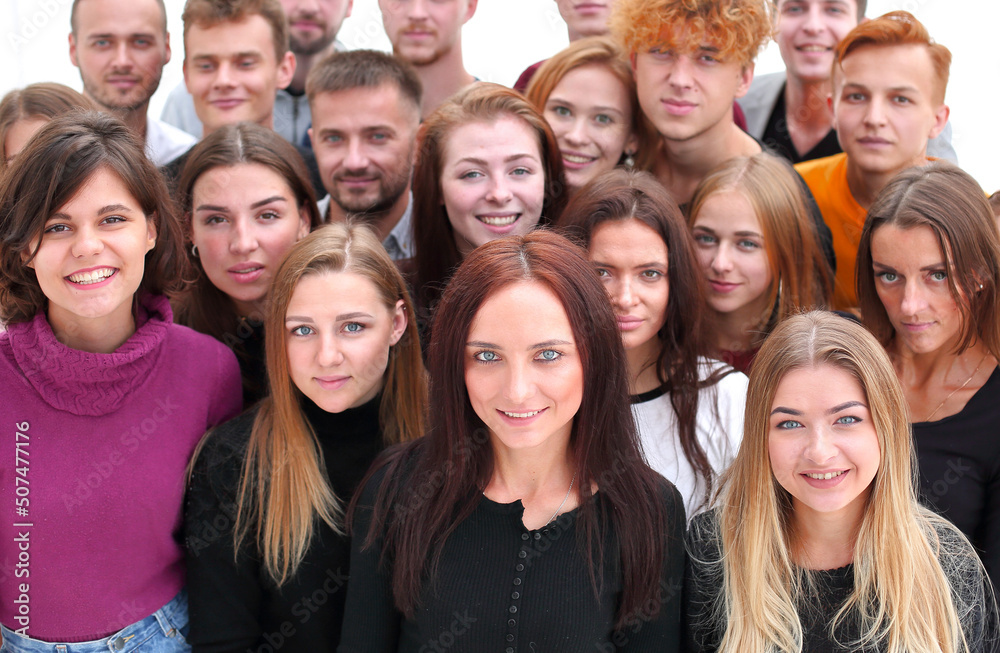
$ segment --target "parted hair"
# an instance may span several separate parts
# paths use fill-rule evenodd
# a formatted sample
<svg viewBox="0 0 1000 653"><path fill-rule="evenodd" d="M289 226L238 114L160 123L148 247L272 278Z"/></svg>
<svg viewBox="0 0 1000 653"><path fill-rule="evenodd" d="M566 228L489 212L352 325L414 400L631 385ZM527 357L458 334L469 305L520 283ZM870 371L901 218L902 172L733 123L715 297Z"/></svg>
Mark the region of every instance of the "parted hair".
<svg viewBox="0 0 1000 653"><path fill-rule="evenodd" d="M961 331L955 354L961 353L977 342L982 342L994 357L1000 358L1000 315L997 302L1000 289L1000 241L997 224L983 190L970 175L951 163L942 161L908 169L893 178L879 194L869 210L861 236L856 264L856 289L864 323L885 346L894 337L894 329L876 290L876 279L873 267L872 238L877 230L886 225L906 229L923 226L933 231L948 269L947 280L953 298L961 311Z"/></svg>
<svg viewBox="0 0 1000 653"><path fill-rule="evenodd" d="M939 95L936 100L943 103L949 78L952 55L948 48L934 41L923 24L907 11L898 10L890 12L871 20L863 22L849 32L836 47L832 73L835 81L846 58L857 49L864 47L881 47L911 45L920 45L925 47L931 60L934 72L935 90Z"/></svg>
<svg viewBox="0 0 1000 653"><path fill-rule="evenodd" d="M353 50L346 52L333 52L325 56L311 68L305 84L306 95L311 104L320 93L333 93L358 88L376 88L386 84L392 84L398 89L400 97L408 102L419 115L422 96L422 84L412 65L396 56L375 50Z"/></svg>
<svg viewBox="0 0 1000 653"><path fill-rule="evenodd" d="M696 425L700 390L717 382L723 373L712 374L704 383L700 378L700 359L709 355L710 349L706 335L708 310L705 295L703 275L698 266L693 240L678 206L663 186L650 173L617 169L599 176L586 185L571 199L558 223L558 229L585 249L589 249L592 237L599 226L608 222L638 221L650 228L662 239L668 251L667 276L669 291L664 322L658 333L659 351L655 364L658 381L669 389L671 405L677 415L678 435L683 453L705 485L703 502L707 503L712 491L715 477L710 461L697 436Z"/></svg>
<svg viewBox="0 0 1000 653"><path fill-rule="evenodd" d="M766 337L774 325L787 317L805 310L826 309L829 304L833 284L832 273L820 245L815 225L807 209L802 187L794 170L786 160L765 151L748 157L734 157L716 168L700 182L691 200L688 223L693 227L704 204L712 195L734 191L747 199L760 225L772 278L765 311L753 327L755 348Z"/></svg>
<svg viewBox="0 0 1000 653"><path fill-rule="evenodd" d="M177 192L180 203L187 258L192 272L192 280L188 288L174 303L176 321L215 338L233 348L239 357L245 355L239 338L235 337L240 325L240 317L232 300L214 285L205 273L200 261L191 248L192 218L195 184L202 175L215 168L238 166L244 164L258 164L269 168L282 178L291 190L298 206L305 209L309 215L310 229L314 229L321 221L308 171L300 155L292 145L271 129L250 122L243 122L224 126L212 132L192 148L178 179ZM252 379L244 379L245 384L251 383Z"/></svg>
<svg viewBox="0 0 1000 653"><path fill-rule="evenodd" d="M638 101L634 78L625 53L612 38L605 36L595 36L577 40L544 62L532 78L525 92L526 97L542 114L553 91L568 73L583 66L596 65L603 66L617 78L626 90L631 106L631 112L628 117L631 122L631 131L637 135L638 149L634 154L635 166L640 169L647 169L652 163L654 151L648 144L656 142L655 131L645 118Z"/></svg>
<svg viewBox="0 0 1000 653"><path fill-rule="evenodd" d="M76 109L97 110L96 106L82 94L64 85L50 82L42 82L29 85L21 89L14 89L7 93L0 102L0 148L5 148L7 132L20 120L39 118L49 120L65 114ZM6 167L9 154L4 150L0 159L0 170Z"/></svg>
<svg viewBox="0 0 1000 653"><path fill-rule="evenodd" d="M663 47L687 51L697 49L706 39L719 49L719 54L724 60L737 62L745 67L750 65L771 37L773 30L773 4L763 0L618 0L613 9L609 21L610 32L630 55L656 47ZM676 29L675 37L680 41L664 42L664 30Z"/></svg>
<svg viewBox="0 0 1000 653"><path fill-rule="evenodd" d="M445 291L435 317L428 359L434 408L429 415L428 433L423 440L393 452L386 463L384 479L377 492L369 533L357 533L367 547L376 546L384 533L383 558L392 561L392 589L396 607L410 617L420 606L421 590L434 575L445 542L457 526L475 510L494 471L494 454L483 423L471 405L465 382L466 341L472 324L482 306L491 296L510 284L529 282L543 284L558 297L567 315L583 367L583 398L573 422L569 444L581 500L577 521L582 558L588 564L596 592L605 580L599 570L604 536L612 529L618 541L622 589L616 620L620 629L631 613L656 614L658 574L671 543L664 536L672 527L662 501L663 480L644 463L628 401L628 382L623 345L607 295L581 250L568 240L548 230L537 230L527 235L497 239L474 250L463 262ZM596 485L612 510L600 517L591 488ZM411 502L418 495L426 500Z"/></svg>
<svg viewBox="0 0 1000 653"><path fill-rule="evenodd" d="M182 14L183 34L185 42L191 26L195 25L203 29L214 27L225 22L242 22L255 15L259 15L267 22L271 29L275 54L278 61L289 51L290 41L288 21L284 10L279 0L186 0Z"/></svg>
<svg viewBox="0 0 1000 653"><path fill-rule="evenodd" d="M780 381L792 370L830 365L853 376L864 392L880 447L880 463L867 497L853 552L854 589L842 607L836 605L829 636L835 640L840 628L850 623L859 640L839 643L851 650L879 650L891 653L953 653L977 649L986 603L985 571L968 541L956 528L918 503L916 492L916 460L908 422L905 397L885 350L869 332L854 322L831 313L816 311L794 316L779 324L762 346L751 371L746 408L744 438L734 462L725 475L720 497L718 533L694 533L695 537L717 538L722 554L716 570L722 589L719 600L704 618L722 626L722 653L799 652L803 644L803 629L796 609L821 585L812 582L810 572L795 565L792 552L797 536L792 529L793 497L776 481L769 458L768 439L774 398Z"/></svg>
<svg viewBox="0 0 1000 653"><path fill-rule="evenodd" d="M287 351L286 312L298 282L305 276L326 273L350 272L364 277L374 285L386 307L392 311L402 299L408 324L401 339L390 348L388 363L382 377L383 388L379 414L385 444L392 444L414 440L423 434L426 382L413 308L405 282L375 235L365 225L336 223L320 227L293 247L274 276L265 321L265 357L271 392L261 403L251 431L239 485L234 533L236 551L248 541L255 543L268 575L279 586L294 575L311 543L317 518L337 532L343 532L341 506L328 481L317 437L301 411L302 394L291 379Z"/></svg>
<svg viewBox="0 0 1000 653"><path fill-rule="evenodd" d="M446 145L450 136L457 128L470 123L492 123L507 117L513 117L523 121L536 133L545 177L545 188L540 225L544 225L558 218L566 201L564 174L560 151L552 131L540 112L519 93L498 84L481 82L466 87L437 108L422 124L417 136L418 147L413 176L413 203L412 222L415 252L416 300L423 310L428 310L436 303L447 280L462 259L444 207L441 182Z"/></svg>
<svg viewBox="0 0 1000 653"><path fill-rule="evenodd" d="M43 228L49 218L76 195L98 170L107 169L119 177L144 214L155 225L156 245L147 253L139 292L169 294L181 289L187 270L180 229L163 177L145 155L142 144L120 120L102 112L77 110L54 119L41 129L0 177L0 319L9 323L27 322L48 305L33 269L26 265L36 254L40 246Z"/></svg>

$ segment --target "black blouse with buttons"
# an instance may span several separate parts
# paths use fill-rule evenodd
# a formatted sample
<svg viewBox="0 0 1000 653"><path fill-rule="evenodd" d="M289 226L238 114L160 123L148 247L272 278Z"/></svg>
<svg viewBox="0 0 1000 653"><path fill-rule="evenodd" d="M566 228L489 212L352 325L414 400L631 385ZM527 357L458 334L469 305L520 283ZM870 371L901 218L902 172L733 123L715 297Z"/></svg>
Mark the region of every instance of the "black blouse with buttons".
<svg viewBox="0 0 1000 653"><path fill-rule="evenodd" d="M522 503L500 504L483 497L471 515L458 525L445 544L435 578L425 587L415 619L407 620L393 606L389 570L379 566L380 546L359 550L369 526L371 501L381 475L376 474L365 490L355 521L351 555L351 578L339 653L382 652L432 653L455 652L533 653L639 651L673 652L680 647L680 603L684 566L684 517L682 500L672 485L664 493L669 523L674 524L660 577L660 595L664 601L658 615L635 614L621 632L613 632L621 585L618 553L612 533L605 539L602 591L596 596L587 564L577 544L576 511L569 511L538 531L524 528ZM600 492L594 500L602 504Z"/></svg>

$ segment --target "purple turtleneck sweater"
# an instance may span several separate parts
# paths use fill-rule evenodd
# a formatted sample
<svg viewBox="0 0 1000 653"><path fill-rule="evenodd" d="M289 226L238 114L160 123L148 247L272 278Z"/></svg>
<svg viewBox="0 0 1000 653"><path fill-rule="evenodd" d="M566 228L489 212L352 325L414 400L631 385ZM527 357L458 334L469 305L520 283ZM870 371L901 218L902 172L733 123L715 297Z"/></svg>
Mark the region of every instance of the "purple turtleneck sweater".
<svg viewBox="0 0 1000 653"><path fill-rule="evenodd" d="M162 296L146 296L138 311L136 332L112 354L92 353L71 349L57 341L43 313L26 323L14 324L0 338L0 623L27 636L49 641L76 642L102 638L154 613L184 586L183 547L178 538L185 485L185 468L195 445L207 429L235 415L241 409L241 381L237 362L231 351L212 338L173 323L168 301Z"/></svg>

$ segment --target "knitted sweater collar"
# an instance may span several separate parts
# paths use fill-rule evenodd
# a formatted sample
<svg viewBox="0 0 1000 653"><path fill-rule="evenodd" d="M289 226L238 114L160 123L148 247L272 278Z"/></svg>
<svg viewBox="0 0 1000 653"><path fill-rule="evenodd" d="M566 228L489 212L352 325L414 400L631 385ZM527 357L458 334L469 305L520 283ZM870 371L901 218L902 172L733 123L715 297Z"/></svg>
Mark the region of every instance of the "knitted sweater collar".
<svg viewBox="0 0 1000 653"><path fill-rule="evenodd" d="M25 379L46 403L56 409L80 416L102 416L119 409L133 393L151 377L162 351L161 346L173 317L167 297L158 295L145 295L140 299L136 319L137 329L131 337L112 353L95 353L72 349L57 340L42 310L31 321L8 326L8 334L15 359Z"/></svg>

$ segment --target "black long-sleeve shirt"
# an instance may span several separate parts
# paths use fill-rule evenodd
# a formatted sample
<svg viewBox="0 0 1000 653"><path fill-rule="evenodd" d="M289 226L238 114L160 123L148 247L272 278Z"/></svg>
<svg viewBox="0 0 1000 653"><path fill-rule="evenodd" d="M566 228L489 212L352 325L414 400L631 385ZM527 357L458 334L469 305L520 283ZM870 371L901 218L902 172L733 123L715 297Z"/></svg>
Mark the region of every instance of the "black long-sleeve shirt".
<svg viewBox="0 0 1000 653"><path fill-rule="evenodd" d="M616 537L610 532L605 539L603 561L604 587L596 596L587 566L577 542L577 510L567 512L541 529L529 530L522 523L522 503L498 504L483 496L470 516L458 525L445 542L435 578L425 584L414 619L405 619L393 604L390 571L380 563L381 542L363 551L360 547L368 531L374 495L382 476L379 472L365 488L355 520L351 556L352 574L339 653L425 653L431 651L513 653L568 653L634 651L666 652L678 650L680 605L684 566L683 538L685 522L683 503L676 489L665 482L664 500L669 528L663 569L649 571L660 579L659 595L663 602L658 615L632 614L626 627L616 634L613 629L622 586ZM607 510L599 491L595 497L599 510Z"/></svg>
<svg viewBox="0 0 1000 653"><path fill-rule="evenodd" d="M270 578L251 536L236 556L233 545L236 497L248 439L256 413L255 409L219 427L210 437L198 459L188 493L185 516L190 617L189 640L195 653L240 653L271 649L289 653L315 653L334 650L339 640L348 575L349 540L317 519L313 541L296 573L279 589ZM336 414L326 413L304 398L303 411L318 436L330 485L345 507L383 444L378 416L380 396L362 406Z"/></svg>

